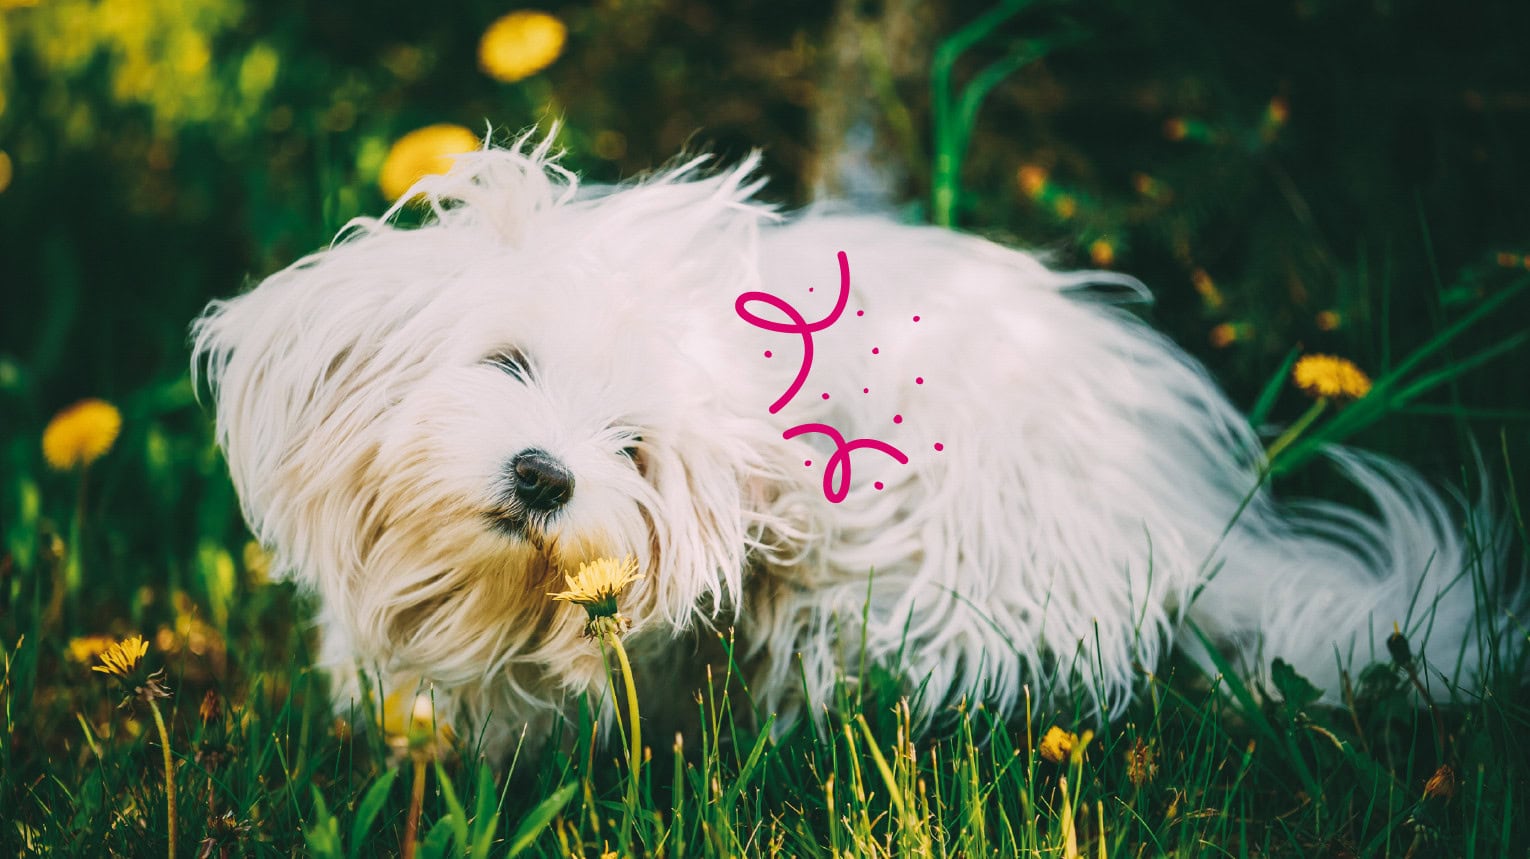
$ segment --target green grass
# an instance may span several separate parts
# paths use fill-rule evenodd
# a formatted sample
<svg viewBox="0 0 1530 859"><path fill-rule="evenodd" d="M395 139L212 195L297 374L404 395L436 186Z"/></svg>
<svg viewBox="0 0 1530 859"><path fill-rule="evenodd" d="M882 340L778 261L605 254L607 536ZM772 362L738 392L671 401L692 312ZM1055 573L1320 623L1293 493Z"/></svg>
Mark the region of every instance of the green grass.
<svg viewBox="0 0 1530 859"><path fill-rule="evenodd" d="M1371 666L1354 679L1351 708L1312 708L1298 678L1276 676L1282 693L1242 708L1230 702L1251 696L1233 680L1145 675L1138 703L1119 721L1096 725L1083 716L1085 704L1007 723L979 705L956 704L928 732L914 729L894 679L874 670L860 697L843 688L818 729L799 724L777 740L761 729L738 677L722 665L695 701L699 731L659 743L643 766L635 810L624 800L627 756L617 731L608 744L595 743L587 709L537 755L523 749L503 768L477 760L469 737L438 748L387 735L367 712L337 719L328 707L322 679L300 665L306 645L286 586L262 585L256 619L282 627L280 636L229 640L227 677L206 676L206 656L152 648L147 663L167 668L179 831L175 854L365 856L402 853L414 780L425 780L417 856L742 856L1067 856L1091 856L1510 855L1530 846L1525 805L1527 699L1513 682L1474 702L1455 701L1436 684L1434 708L1416 706L1407 672L1392 663ZM1 845L7 854L166 856L166 799L158 738L143 706L118 709L116 686L64 655L61 636L45 636L6 646L3 684L6 742L0 761ZM1037 740L1052 725L1083 732L1092 725L1095 737L1059 763L1042 758ZM1448 791L1424 789L1443 763L1453 770ZM197 712L207 690L222 706L209 720Z"/></svg>
<svg viewBox="0 0 1530 859"><path fill-rule="evenodd" d="M306 607L288 585L265 581L259 551L235 558L203 540L196 549L197 599L178 587L141 586L128 607L92 595L112 592L93 557L81 564L34 512L10 526L5 588L0 765L0 851L25 855L307 855L339 857L403 854L414 843L417 856L1096 856L1498 856L1530 849L1530 826L1525 822L1530 696L1521 649L1493 650L1485 694L1468 697L1441 684L1425 653L1358 668L1343 691L1344 709L1316 706L1318 690L1277 662L1269 689L1246 687L1229 664L1213 679L1178 664L1143 668L1140 695L1121 720L1099 722L1085 699L1026 690L1045 706L1007 719L975 702L953 701L932 726L911 724L907 684L881 666L858 666L863 681L807 708L823 717L775 732L772 715L754 712L725 634L708 683L696 691L692 729L644 748L634 793L626 730L597 731L587 701L553 737L527 737L508 761L484 762L470 732L448 741L432 726L389 723L375 703L335 716L322 677L310 668ZM162 669L175 790L167 797L163 748L149 708L92 666L79 635L143 631L153 643L140 673ZM1040 738L1053 729L1084 734L1069 756L1047 755ZM79 545L114 524L83 514L68 530ZM168 844L167 802L177 810L177 843ZM37 538L44 550L22 555L22 535ZM24 477L11 490L24 497L38 485ZM57 608L49 607L53 587L66 588ZM75 565L83 586L67 588ZM206 492L228 491L212 477Z"/></svg>

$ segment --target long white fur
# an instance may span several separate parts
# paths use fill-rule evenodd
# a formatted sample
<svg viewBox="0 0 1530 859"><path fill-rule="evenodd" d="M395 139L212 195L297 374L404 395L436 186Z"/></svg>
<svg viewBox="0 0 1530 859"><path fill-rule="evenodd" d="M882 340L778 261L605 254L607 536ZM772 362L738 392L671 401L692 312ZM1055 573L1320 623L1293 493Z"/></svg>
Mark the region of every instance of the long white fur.
<svg viewBox="0 0 1530 859"><path fill-rule="evenodd" d="M299 261L242 296L213 303L194 327L194 359L216 392L217 433L251 526L284 572L319 595L324 664L335 672L339 697L354 695L356 669L425 680L467 721L493 715L492 744L604 687L600 652L581 637L582 611L548 601L562 571L592 557L636 555L645 574L621 600L641 650L661 655L697 623L740 628L756 698L773 711L827 699L836 677L855 670L860 649L913 677L925 716L962 696L1013 711L1023 688L1082 688L1105 711L1117 711L1192 620L1254 670L1281 656L1336 697L1341 662L1375 655L1394 621L1427 634L1434 663L1473 671L1479 662L1471 551L1449 506L1411 469L1371 455L1336 450L1337 465L1374 500L1378 516L1323 503L1284 508L1257 486L1263 451L1255 434L1198 363L1129 314L1083 289L1102 280L1139 288L1117 275L1052 272L1032 256L972 237L875 218L808 214L788 221L753 200L755 159L723 174L701 175L699 160L623 188L583 189L541 144L480 151L415 186L433 211L425 227L402 229L388 216L351 223L334 245ZM752 328L733 311L739 293L766 289L818 320L833 306L839 250L848 253L853 290L846 316L819 335L809 384L778 416L766 411L797 371L798 338ZM515 538L490 526L511 456L533 446L555 455L576 477L572 500L542 532ZM822 492L823 438L781 434L806 421L895 444L910 456L906 466L872 451L853 455L853 489L841 505ZM533 377L522 383L483 360L511 346L531 357ZM641 469L622 452L639 438Z"/></svg>

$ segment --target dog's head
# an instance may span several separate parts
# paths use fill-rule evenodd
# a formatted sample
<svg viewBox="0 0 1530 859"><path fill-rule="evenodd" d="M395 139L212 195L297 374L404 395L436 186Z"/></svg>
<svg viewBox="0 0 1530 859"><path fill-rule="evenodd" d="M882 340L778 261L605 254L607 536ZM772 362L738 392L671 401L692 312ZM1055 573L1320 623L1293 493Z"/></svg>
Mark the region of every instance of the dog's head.
<svg viewBox="0 0 1530 859"><path fill-rule="evenodd" d="M286 573L319 593L330 658L461 687L505 679L529 703L551 703L549 691L584 688L600 678L598 651L577 644L583 613L548 601L564 572L592 558L634 556L645 574L621 600L635 626L681 629L737 602L749 551L788 542L792 528L781 515L781 437L752 418L760 410L732 380L714 310L751 285L754 228L770 212L749 202L752 161L726 173L695 179L695 161L636 185L585 192L541 148L482 151L462 158L449 175L423 179L409 195L430 208L422 226L404 229L396 221L417 212L401 202L381 220L357 220L331 246L281 271L241 297L213 303L193 329L195 361L216 396L217 431L249 523Z"/></svg>

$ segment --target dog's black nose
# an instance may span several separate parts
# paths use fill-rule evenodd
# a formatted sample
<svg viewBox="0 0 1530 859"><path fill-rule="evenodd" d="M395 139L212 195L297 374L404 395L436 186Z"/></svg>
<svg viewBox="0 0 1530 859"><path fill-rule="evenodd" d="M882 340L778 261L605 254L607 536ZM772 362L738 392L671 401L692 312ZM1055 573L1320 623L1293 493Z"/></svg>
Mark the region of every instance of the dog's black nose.
<svg viewBox="0 0 1530 859"><path fill-rule="evenodd" d="M575 483L573 474L555 459L545 452L537 449L528 449L516 455L510 465L516 498L529 510L551 511L565 504L572 495Z"/></svg>

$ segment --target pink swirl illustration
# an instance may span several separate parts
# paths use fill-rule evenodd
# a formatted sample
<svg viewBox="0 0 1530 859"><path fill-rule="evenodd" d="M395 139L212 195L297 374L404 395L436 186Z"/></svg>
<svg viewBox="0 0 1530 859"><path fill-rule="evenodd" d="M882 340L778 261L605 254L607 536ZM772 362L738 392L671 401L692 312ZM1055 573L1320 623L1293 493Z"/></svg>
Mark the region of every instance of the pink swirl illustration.
<svg viewBox="0 0 1530 859"><path fill-rule="evenodd" d="M821 434L830 438L836 446L828 461L824 472L823 487L826 498L832 503L840 503L848 494L851 475L850 453L857 449L874 449L885 453L901 464L908 464L908 457L895 447L879 440L871 439L857 439L847 443L840 432L829 425L818 423L800 424L785 431L782 436L788 440L807 433Z"/></svg>
<svg viewBox="0 0 1530 859"><path fill-rule="evenodd" d="M803 356L795 377L783 393L769 408L770 414L776 414L800 392L811 370L814 354L813 333L828 328L836 322L847 307L850 288L850 277L847 253L840 251L837 255L840 274L839 290L834 309L821 320L809 323L796 308L778 296L760 291L751 291L740 294L735 303L735 313L753 326L773 332L800 335L803 343ZM836 446L825 467L823 485L824 496L832 503L840 503L847 497L851 479L850 453L859 449L871 449L883 452L901 464L907 465L909 459L897 448L881 440L862 438L847 442L837 429L824 423L804 423L786 430L782 437L788 440L807 433L825 435ZM749 310L749 303L762 302L783 313L790 322L780 322L764 319ZM894 416L894 423L902 423L902 414ZM821 399L830 400L830 393L822 392ZM881 491L885 484L876 481L875 488ZM767 350L763 355L769 359L773 353ZM803 466L812 466L812 461L807 459ZM878 354L880 350L873 347L872 354ZM863 316L865 311L857 311L857 316ZM863 388L863 393L869 393L869 388Z"/></svg>
<svg viewBox="0 0 1530 859"><path fill-rule="evenodd" d="M812 333L833 325L845 309L848 301L850 285L848 259L845 252L841 251L837 254L840 272L839 292L834 308L825 318L809 324L799 311L780 297L762 291L751 291L740 294L735 303L736 314L755 327L780 333L799 334L803 341L803 357L796 376L786 390L769 408L771 415L779 412L800 391L810 371L814 353ZM791 320L788 324L765 319L748 310L748 304L755 301L761 301L784 313Z"/></svg>

